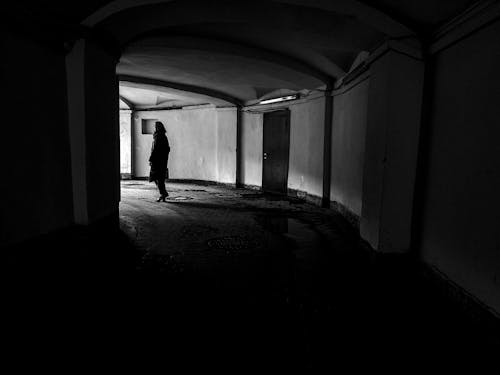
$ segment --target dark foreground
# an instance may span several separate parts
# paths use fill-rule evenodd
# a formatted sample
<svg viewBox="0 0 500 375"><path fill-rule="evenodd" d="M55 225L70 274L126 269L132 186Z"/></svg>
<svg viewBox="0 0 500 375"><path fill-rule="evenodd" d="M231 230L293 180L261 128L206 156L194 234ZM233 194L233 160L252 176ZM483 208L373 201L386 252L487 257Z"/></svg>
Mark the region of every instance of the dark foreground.
<svg viewBox="0 0 500 375"><path fill-rule="evenodd" d="M138 181L123 182L119 230L75 228L28 243L4 253L3 311L5 352L19 371L26 367L61 369L71 371L87 367L96 372L103 370L145 370L153 366L162 370L227 370L233 373L270 371L311 373L348 367L350 373L359 368L374 370L394 368L404 374L417 366L436 363L457 365L469 361L479 366L494 361L498 369L499 339L496 333L475 324L422 277L422 267L410 257L374 256L340 216L295 199L283 199L244 189L231 189L207 185L169 184L170 198L166 203L155 203L156 191L152 185Z"/></svg>

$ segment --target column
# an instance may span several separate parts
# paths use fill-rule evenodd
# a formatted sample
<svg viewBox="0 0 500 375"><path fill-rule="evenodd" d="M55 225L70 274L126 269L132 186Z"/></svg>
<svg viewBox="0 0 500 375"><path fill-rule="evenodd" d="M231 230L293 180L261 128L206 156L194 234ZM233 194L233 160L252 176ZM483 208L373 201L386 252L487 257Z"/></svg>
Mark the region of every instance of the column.
<svg viewBox="0 0 500 375"><path fill-rule="evenodd" d="M368 118L365 149L365 161L363 177L363 201L360 228L361 235L375 249L380 252L401 253L408 252L410 248L411 226L418 147L419 132L421 117L424 65L423 61L417 57L388 47L370 66L370 83L368 105Z"/></svg>
<svg viewBox="0 0 500 375"><path fill-rule="evenodd" d="M119 108L118 83L115 73L117 58L104 46L95 41L79 39L67 55L66 62L68 87L69 121L72 167L74 218L76 223L86 225L109 219L117 222L120 190Z"/></svg>

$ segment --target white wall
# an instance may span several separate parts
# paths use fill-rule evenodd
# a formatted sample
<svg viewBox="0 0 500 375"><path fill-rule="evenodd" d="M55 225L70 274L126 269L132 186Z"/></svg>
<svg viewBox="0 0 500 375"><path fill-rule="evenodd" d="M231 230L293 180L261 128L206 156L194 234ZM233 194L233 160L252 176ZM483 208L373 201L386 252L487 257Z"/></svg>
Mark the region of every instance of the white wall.
<svg viewBox="0 0 500 375"><path fill-rule="evenodd" d="M322 197L323 189L323 151L325 100L324 96L318 98L289 106L291 113L290 146L290 158L288 182L288 188L295 189L318 197Z"/></svg>
<svg viewBox="0 0 500 375"><path fill-rule="evenodd" d="M415 181L422 107L424 62L419 58L400 52L389 44L387 47L371 65L365 143L365 157L363 179L362 213L360 223L360 234L376 251L402 253L410 251Z"/></svg>
<svg viewBox="0 0 500 375"><path fill-rule="evenodd" d="M142 133L141 119L154 119L162 122L165 126L171 149L169 160L169 177L173 179L189 179L235 183L236 153L236 109L217 109L212 106L197 107L174 110L152 111L138 111L134 113L133 124L133 176L138 177L147 177L149 173L149 165L148 161L151 149L152 135Z"/></svg>
<svg viewBox="0 0 500 375"><path fill-rule="evenodd" d="M131 142L132 138L131 127L131 110L120 110L120 169L121 173L126 174L131 174Z"/></svg>
<svg viewBox="0 0 500 375"><path fill-rule="evenodd" d="M428 165L424 195L421 240L421 254L424 260L436 267L455 282L500 313L500 218L499 214L500 200L500 69L500 44L498 38L500 34L500 22L497 21L437 54L435 68L435 77L429 140L427 146Z"/></svg>
<svg viewBox="0 0 500 375"><path fill-rule="evenodd" d="M247 112L245 111L242 115L242 183L246 185L258 186L262 186L262 178L263 128L263 117L262 113Z"/></svg>
<svg viewBox="0 0 500 375"><path fill-rule="evenodd" d="M369 80L365 75L357 82L338 93L334 96L332 132L331 175L330 200L340 203L356 215L361 216L363 185L363 173L365 150L365 138L367 118L367 108Z"/></svg>
<svg viewBox="0 0 500 375"><path fill-rule="evenodd" d="M309 99L304 99L288 103L246 108L242 117L242 170L242 183L249 185L262 186L263 115L264 111L283 109L288 108L290 112L290 149L288 183L288 188L298 190L318 197L322 197L323 181L323 145L325 98L323 96Z"/></svg>
<svg viewBox="0 0 500 375"><path fill-rule="evenodd" d="M217 176L216 181L218 182L235 184L236 178L236 126L237 116L236 108L220 108L216 110L217 120Z"/></svg>

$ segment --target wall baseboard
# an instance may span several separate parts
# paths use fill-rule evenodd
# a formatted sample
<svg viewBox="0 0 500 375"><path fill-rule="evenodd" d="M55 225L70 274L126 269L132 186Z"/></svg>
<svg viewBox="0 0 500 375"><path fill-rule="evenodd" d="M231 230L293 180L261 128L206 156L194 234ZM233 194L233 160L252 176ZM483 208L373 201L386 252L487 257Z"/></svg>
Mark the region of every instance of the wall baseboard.
<svg viewBox="0 0 500 375"><path fill-rule="evenodd" d="M288 188L286 196L289 197L298 199L317 206L321 206L322 198L314 195L312 195L300 190ZM253 190L262 191L262 186L245 184L241 184L242 188Z"/></svg>
<svg viewBox="0 0 500 375"><path fill-rule="evenodd" d="M359 233L360 225L360 219L359 215L356 214L350 210L344 205L336 201L330 201L330 208L340 213L349 223L357 233Z"/></svg>
<svg viewBox="0 0 500 375"><path fill-rule="evenodd" d="M175 183L195 184L202 185L213 185L224 186L233 188L237 187L235 183L226 183L214 181L207 180L189 179L166 179L165 182L168 183L168 182ZM140 177L132 176L131 180L147 181L150 179L147 177Z"/></svg>
<svg viewBox="0 0 500 375"><path fill-rule="evenodd" d="M303 191L295 189L292 189L288 188L287 191L288 196L294 197L295 198L299 198L304 200L307 202L317 206L322 206L322 198L318 196L313 195Z"/></svg>
<svg viewBox="0 0 500 375"><path fill-rule="evenodd" d="M132 179L132 177L131 173L121 173L120 176L121 176L121 180L128 180Z"/></svg>
<svg viewBox="0 0 500 375"><path fill-rule="evenodd" d="M234 188L242 188L261 191L263 187L256 185L241 184L231 183L226 183L214 181L207 180L189 179L167 179L166 182L179 183L195 184L204 185L213 185L224 186ZM297 189L287 189L287 195L294 198L298 198L317 206L321 206L322 202L322 198ZM134 176L130 179L137 180L147 181L149 177L134 177Z"/></svg>
<svg viewBox="0 0 500 375"><path fill-rule="evenodd" d="M227 183L215 181L206 180L190 179L167 179L166 182L176 183L195 184L209 186L207 185L218 186L222 186L234 188L236 187L236 183Z"/></svg>
<svg viewBox="0 0 500 375"><path fill-rule="evenodd" d="M240 183L240 187L243 188L251 190L255 190L260 191L262 190L262 187L258 185L241 184Z"/></svg>
<svg viewBox="0 0 500 375"><path fill-rule="evenodd" d="M355 232L359 234L360 219L359 215L356 214L351 211L345 206L338 202L334 201L330 201L330 208L339 213L350 225ZM287 188L287 195L296 198L304 200L309 203L321 207L322 205L322 197L316 196L297 189L293 189ZM242 187L249 189L256 190L262 190L261 186L242 184Z"/></svg>
<svg viewBox="0 0 500 375"><path fill-rule="evenodd" d="M450 318L463 323L483 337L487 338L489 344L500 345L500 314L482 302L456 283L435 267L418 259L411 253L382 253L373 249L369 243L358 237L361 250L366 257L383 273L394 279L404 279L408 277L413 278L423 289L423 293L432 299L439 301L439 305L448 308L452 315ZM457 329L462 328L457 325Z"/></svg>
<svg viewBox="0 0 500 375"><path fill-rule="evenodd" d="M484 332L491 334L491 337L496 337L500 345L500 314L485 304L452 280L445 274L436 267L425 262L421 262L419 272L423 282L429 286L439 297L444 299L460 312L474 327Z"/></svg>

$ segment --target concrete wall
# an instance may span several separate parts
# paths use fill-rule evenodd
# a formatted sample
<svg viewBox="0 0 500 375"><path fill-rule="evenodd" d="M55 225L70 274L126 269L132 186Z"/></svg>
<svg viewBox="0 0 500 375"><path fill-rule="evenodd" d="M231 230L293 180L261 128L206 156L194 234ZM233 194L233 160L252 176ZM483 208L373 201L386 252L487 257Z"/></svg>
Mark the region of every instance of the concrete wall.
<svg viewBox="0 0 500 375"><path fill-rule="evenodd" d="M217 182L228 183L234 184L236 180L236 125L237 117L236 108L222 108L216 110L217 120Z"/></svg>
<svg viewBox="0 0 500 375"><path fill-rule="evenodd" d="M325 100L324 96L315 99L290 106L291 116L290 143L290 160L288 182L288 188L295 189L321 198L323 191L323 151Z"/></svg>
<svg viewBox="0 0 500 375"><path fill-rule="evenodd" d="M394 49L389 45L370 66L370 80L368 98L367 123L365 141L365 158L363 176L362 212L360 223L360 234L376 251L392 253L404 253L410 251L417 158L423 94L424 62L420 59Z"/></svg>
<svg viewBox="0 0 500 375"><path fill-rule="evenodd" d="M85 73L85 97L84 101L85 113L86 180L87 194L88 219L89 223L111 217L118 218L118 206L120 198L120 155L119 132L119 114L116 107L119 101L118 82L115 75L117 59L108 52L105 47L91 41L85 41L85 57L84 61Z"/></svg>
<svg viewBox="0 0 500 375"><path fill-rule="evenodd" d="M120 172L123 174L131 174L131 162L132 164L131 155L131 142L132 138L131 127L131 110L120 110Z"/></svg>
<svg viewBox="0 0 500 375"><path fill-rule="evenodd" d="M271 110L288 108L290 112L290 149L288 183L288 188L298 190L318 197L322 197L323 181L323 143L325 100L323 96L310 99L305 99L288 103L247 108L243 114L242 125L242 139L243 148L242 155L243 163L242 179L243 183L249 185L262 186L263 112Z"/></svg>
<svg viewBox="0 0 500 375"><path fill-rule="evenodd" d="M120 169L119 114L116 106L119 101L118 90L118 82L115 74L117 58L107 47L94 40L78 39L66 56L66 67L68 104L68 117L71 152L74 217L74 223L85 225L101 222L118 224L118 207L120 196Z"/></svg>
<svg viewBox="0 0 500 375"><path fill-rule="evenodd" d="M236 109L217 109L213 107L195 107L176 110L150 111L138 111L134 113L133 122L133 176L138 177L145 177L149 175L149 166L148 159L151 151L152 135L142 133L141 119L155 119L162 122L166 128L171 150L169 158L169 177L173 179L192 179L230 183L235 183L236 153Z"/></svg>
<svg viewBox="0 0 500 375"><path fill-rule="evenodd" d="M247 112L243 112L242 117L242 183L246 185L258 186L262 186L262 175L263 131L263 117L262 113Z"/></svg>
<svg viewBox="0 0 500 375"><path fill-rule="evenodd" d="M500 69L500 44L497 39L500 34L500 22L497 21L442 51L436 55L434 90L427 156L428 162L423 208L421 242L421 253L424 260L436 267L458 284L500 313L500 218L499 214L500 200Z"/></svg>
<svg viewBox="0 0 500 375"><path fill-rule="evenodd" d="M35 41L5 31L2 35L2 75L3 109L0 155L2 162L2 181L0 185L0 245L20 241L47 232L71 225L73 217L71 170L67 114L65 63L64 52L54 43Z"/></svg>
<svg viewBox="0 0 500 375"><path fill-rule="evenodd" d="M330 199L341 204L354 214L361 216L363 185L363 173L365 150L365 136L367 120L367 109L369 82L368 76L364 76L352 85L339 92L334 94L334 103L332 127L331 178Z"/></svg>

